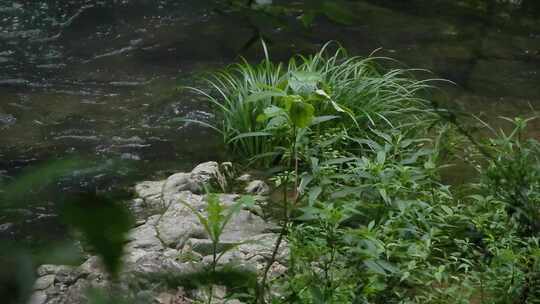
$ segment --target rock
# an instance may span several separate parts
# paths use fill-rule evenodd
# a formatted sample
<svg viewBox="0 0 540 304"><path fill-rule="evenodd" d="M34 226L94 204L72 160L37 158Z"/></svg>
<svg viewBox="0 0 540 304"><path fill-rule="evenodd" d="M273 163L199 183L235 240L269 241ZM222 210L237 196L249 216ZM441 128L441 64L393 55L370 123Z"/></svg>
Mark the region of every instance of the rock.
<svg viewBox="0 0 540 304"><path fill-rule="evenodd" d="M208 237L204 229L196 215L191 209L180 203L172 203L162 217L157 226L159 234L163 242L168 246L174 247L183 244L187 239L192 238L207 239ZM225 242L237 242L265 232L271 227L259 217L247 211L243 210L231 218L224 230L221 239ZM203 196L193 194L189 192L184 192L176 199L187 203L196 210L204 211L206 203Z"/></svg>
<svg viewBox="0 0 540 304"><path fill-rule="evenodd" d="M201 193L204 189L204 185L211 185L213 181L223 190L225 190L227 182L226 181L225 176L223 176L220 170L218 163L213 161L200 164L193 169L191 173L191 178L195 185L199 187L190 189L195 193Z"/></svg>
<svg viewBox="0 0 540 304"><path fill-rule="evenodd" d="M157 225L160 237L167 247L174 247L191 237L205 237L205 231L192 211L185 206L178 202L176 203L171 203L167 210L165 212ZM202 196L195 195L188 191L176 194L176 201L181 201L188 202L194 208L198 210L202 209L204 205L202 201Z"/></svg>
<svg viewBox="0 0 540 304"><path fill-rule="evenodd" d="M256 195L265 196L269 194L270 192L270 187L264 182L260 180L255 180L251 182L245 187L244 191L249 194Z"/></svg>
<svg viewBox="0 0 540 304"><path fill-rule="evenodd" d="M133 160L137 161L141 160L141 157L139 155L132 153L123 153L120 155L120 159L125 160Z"/></svg>
<svg viewBox="0 0 540 304"><path fill-rule="evenodd" d="M7 223L1 224L0 227L0 233L6 232L7 231L13 227L14 227L14 224L9 222Z"/></svg>
<svg viewBox="0 0 540 304"><path fill-rule="evenodd" d="M135 191L139 198L149 205L155 207L163 205L161 199L163 187L165 181L147 181L139 183L135 186Z"/></svg>
<svg viewBox="0 0 540 304"><path fill-rule="evenodd" d="M0 113L0 125L11 125L16 123L17 119L16 117L11 114L4 114Z"/></svg>
<svg viewBox="0 0 540 304"><path fill-rule="evenodd" d="M252 176L250 174L246 173L236 178L237 183L238 182L244 182L246 183L252 180Z"/></svg>
<svg viewBox="0 0 540 304"><path fill-rule="evenodd" d="M171 175L164 181L155 182L149 181L140 183L135 186L135 191L140 198L152 205L156 205L162 201L167 205L175 199L175 195L183 191L189 191L196 194L200 194L204 192L206 186L211 187L216 184L224 190L227 183L225 177L221 172L217 162L206 162L197 166L189 173L182 172ZM226 168L229 166L225 164L224 167Z"/></svg>
<svg viewBox="0 0 540 304"><path fill-rule="evenodd" d="M61 269L63 270L57 272L56 277L56 281L69 285L73 284L75 282L80 278L81 274L81 273L72 269Z"/></svg>
<svg viewBox="0 0 540 304"><path fill-rule="evenodd" d="M166 204L169 204L174 195L180 192L185 191L190 191L195 193L199 191L199 185L194 182L191 178L191 174L187 173L177 173L168 177L163 186L163 197Z"/></svg>
<svg viewBox="0 0 540 304"><path fill-rule="evenodd" d="M155 274L174 273L188 274L197 272L201 270L201 265L190 263L181 263L173 259L165 257L162 253L157 251L155 252L146 252L139 258L134 263L126 265L126 271L124 272L132 273Z"/></svg>
<svg viewBox="0 0 540 304"><path fill-rule="evenodd" d="M160 293L156 298L155 296L155 301L160 304L189 304L193 303L193 301L187 297L186 293L183 288L180 287L176 292L164 292Z"/></svg>
<svg viewBox="0 0 540 304"><path fill-rule="evenodd" d="M34 290L43 290L49 287L53 284L55 279L55 275L53 274L49 274L51 275L47 275L40 277L35 281L34 286Z"/></svg>
<svg viewBox="0 0 540 304"><path fill-rule="evenodd" d="M211 303L217 304L226 303L224 300L227 294L226 288L227 287L218 285L214 285L211 289L212 293L212 299ZM206 287L208 288L200 288L196 290L193 294L195 298L205 303L208 303L209 299L208 299L210 291L210 288Z"/></svg>
<svg viewBox="0 0 540 304"><path fill-rule="evenodd" d="M155 227L149 224L144 224L132 230L127 238L131 241L128 245L128 248L137 249L144 249L153 251L158 250L162 250L163 246L161 242L157 236L157 232Z"/></svg>
<svg viewBox="0 0 540 304"><path fill-rule="evenodd" d="M171 176L165 181L149 181L137 184L135 190L139 197L132 201L132 208L145 210L137 223L128 234L118 288L135 297L139 303L155 302L160 303L195 303L183 291L156 289L148 279L154 275L177 274L182 276L199 274L212 260L212 243L194 210L205 216L207 204L205 195L194 193L201 190L205 184L212 183L220 184L221 169L215 161L198 165L191 173L178 173ZM220 238L219 250L223 250L225 245L238 245L223 254L219 262L222 265L230 263L232 267L239 267L255 274L263 270L267 260L272 254L277 234L269 233L274 226L249 210L241 210L231 217ZM106 286L111 283L108 275L105 271L100 259L96 256L90 256L83 264L77 267L46 265L40 266L37 271L39 278L36 282L35 304L85 303L84 295L86 289ZM271 267L270 277L276 277L283 273L288 255L287 245L284 241L277 255L277 262ZM240 196L236 194L219 194L220 203L226 208L233 206ZM213 303L242 303L225 300L226 291L224 287L216 287ZM265 184L259 180L256 186L251 187L255 193L265 193ZM149 286L140 290L141 286Z"/></svg>
<svg viewBox="0 0 540 304"><path fill-rule="evenodd" d="M96 256L91 256L93 257L88 258L83 264L78 267L78 272L79 270L81 274L88 275L104 274L105 272L104 267L100 259Z"/></svg>
<svg viewBox="0 0 540 304"><path fill-rule="evenodd" d="M37 291L39 292L35 292L31 297L29 301L29 304L42 304L46 303L47 299L47 295L46 293L42 291Z"/></svg>
<svg viewBox="0 0 540 304"><path fill-rule="evenodd" d="M72 267L63 265L57 265L45 264L40 266L39 266L37 270L37 275L39 276L43 276L51 274L64 273L68 272L73 269Z"/></svg>
<svg viewBox="0 0 540 304"><path fill-rule="evenodd" d="M230 162L224 162L220 164L220 171L223 176L225 179L225 184L227 180L231 180L234 178L235 174L234 168L232 163ZM226 184L223 186L227 186Z"/></svg>

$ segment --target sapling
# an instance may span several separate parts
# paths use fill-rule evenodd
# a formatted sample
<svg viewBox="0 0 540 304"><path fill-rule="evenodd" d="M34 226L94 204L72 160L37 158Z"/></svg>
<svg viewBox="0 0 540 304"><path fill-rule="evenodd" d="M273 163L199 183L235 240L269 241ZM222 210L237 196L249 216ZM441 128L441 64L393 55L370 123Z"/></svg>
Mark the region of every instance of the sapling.
<svg viewBox="0 0 540 304"><path fill-rule="evenodd" d="M198 220L208 235L211 242L212 260L210 264L210 272L215 279L218 263L222 256L227 252L243 244L250 242L248 241L231 244L227 244L226 246L221 246L221 237L229 221L244 208L249 208L253 206L255 200L250 196L243 196L233 204L227 207L223 205L220 201L219 195L214 193L208 193L206 196L207 207L206 205L206 214L196 209L187 202L183 200L179 202L189 209L197 216ZM213 285L210 285L210 290L208 299L208 303L211 303L213 295Z"/></svg>

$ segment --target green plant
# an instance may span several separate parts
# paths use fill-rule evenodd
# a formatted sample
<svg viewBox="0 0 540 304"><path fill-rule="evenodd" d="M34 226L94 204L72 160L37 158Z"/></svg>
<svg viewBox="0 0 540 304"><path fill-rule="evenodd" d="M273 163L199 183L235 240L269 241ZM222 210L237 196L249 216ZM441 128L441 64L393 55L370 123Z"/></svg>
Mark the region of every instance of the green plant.
<svg viewBox="0 0 540 304"><path fill-rule="evenodd" d="M268 165L283 155L291 143L287 134L290 130L291 119L295 120L294 124L306 129L303 137L310 138L328 128L343 127L360 137L369 130L388 127L399 129L413 124L427 126L433 116L429 110L428 103L420 94L422 90L429 88L428 81L418 81L413 79L407 70L395 69L385 72L377 62L389 59L373 57L364 58L349 57L344 49L340 47L333 54L329 54L330 44L326 44L317 54L308 57L300 56L294 57L285 65L281 63L275 64L271 62L264 42L265 59L255 66L244 61L211 75L208 81L209 89L189 88L213 104L220 113L219 122L213 125L202 122L198 122L212 128L221 134L232 155L243 158L254 158L264 165Z"/></svg>
<svg viewBox="0 0 540 304"><path fill-rule="evenodd" d="M218 263L222 256L227 252L245 243L225 244L221 244L220 239L230 219L244 208L250 208L254 203L252 196L244 196L238 200L231 206L225 207L220 201L219 195L214 193L209 193L206 196L207 207L206 205L206 214L203 213L184 201L180 200L180 203L187 207L195 214L211 240L212 260L210 266L210 271L213 277L216 277ZM211 283L208 299L208 303L212 303L213 291L213 286Z"/></svg>

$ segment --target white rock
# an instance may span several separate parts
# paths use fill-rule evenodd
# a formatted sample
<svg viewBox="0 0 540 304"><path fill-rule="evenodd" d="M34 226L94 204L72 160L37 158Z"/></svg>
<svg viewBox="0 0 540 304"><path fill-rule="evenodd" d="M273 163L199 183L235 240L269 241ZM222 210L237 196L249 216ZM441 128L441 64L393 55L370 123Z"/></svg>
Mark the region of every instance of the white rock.
<svg viewBox="0 0 540 304"><path fill-rule="evenodd" d="M249 194L256 195L265 196L269 194L270 192L270 188L264 181L258 180L253 180L255 181L251 181L245 188L244 191Z"/></svg>
<svg viewBox="0 0 540 304"><path fill-rule="evenodd" d="M157 236L157 232L154 226L148 224L144 224L132 230L129 234L128 238L131 242L128 244L128 248L133 248L151 250L153 251L158 250L162 250L163 246L161 242Z"/></svg>
<svg viewBox="0 0 540 304"><path fill-rule="evenodd" d="M163 203L161 199L163 187L165 181L146 181L139 183L135 186L135 191L139 198L143 199L145 203L155 207Z"/></svg>
<svg viewBox="0 0 540 304"><path fill-rule="evenodd" d="M43 290L49 287L53 284L55 279L55 275L53 274L49 274L51 275L47 275L40 277L35 281L34 286L34 290Z"/></svg>
<svg viewBox="0 0 540 304"><path fill-rule="evenodd" d="M42 304L46 303L47 299L47 296L45 292L41 291L36 291L31 297L29 301L29 304Z"/></svg>

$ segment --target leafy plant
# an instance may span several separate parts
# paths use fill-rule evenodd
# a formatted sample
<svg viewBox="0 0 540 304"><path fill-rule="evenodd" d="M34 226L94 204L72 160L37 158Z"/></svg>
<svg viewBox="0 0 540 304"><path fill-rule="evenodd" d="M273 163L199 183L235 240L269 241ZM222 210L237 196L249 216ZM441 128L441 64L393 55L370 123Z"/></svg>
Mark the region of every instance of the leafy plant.
<svg viewBox="0 0 540 304"><path fill-rule="evenodd" d="M221 134L231 153L236 157L256 159L263 165L268 165L283 155L291 143L287 134L291 125L302 128L306 128L304 137L309 138L327 128L341 126L360 136L370 129L388 127L399 129L411 124L428 125L433 117L429 110L428 102L420 97L420 92L429 87L428 81L418 81L411 78L407 70L393 69L385 73L378 62L388 59L373 57L365 58L349 57L344 49L339 46L333 54L328 51L331 45L327 44L316 54L308 57L300 56L294 57L285 65L281 63L275 64L270 61L268 50L263 42L266 58L260 64L252 65L245 61L211 75L207 81L210 89L188 88L212 103L220 113L219 123L213 125L203 122L198 122L212 128Z"/></svg>
<svg viewBox="0 0 540 304"><path fill-rule="evenodd" d="M210 271L214 277L216 276L218 263L222 256L229 251L245 243L245 242L230 244L221 244L220 239L228 223L232 218L234 216L244 208L248 208L253 206L254 202L253 198L249 196L244 196L232 205L227 207L220 203L219 195L214 193L210 193L206 195L207 208L206 206L206 214L204 214L186 202L181 200L180 203L187 207L195 214L211 240L212 256L212 261L210 265ZM208 303L212 303L213 289L213 285L210 285L210 289L208 299Z"/></svg>

